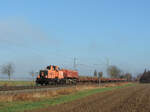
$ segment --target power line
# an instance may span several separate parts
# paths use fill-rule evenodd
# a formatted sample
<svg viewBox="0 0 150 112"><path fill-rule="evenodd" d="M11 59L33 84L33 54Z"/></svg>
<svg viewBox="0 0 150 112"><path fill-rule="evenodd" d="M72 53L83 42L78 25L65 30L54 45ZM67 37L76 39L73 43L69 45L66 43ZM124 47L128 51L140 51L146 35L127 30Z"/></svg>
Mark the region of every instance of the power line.
<svg viewBox="0 0 150 112"><path fill-rule="evenodd" d="M108 57L106 59L106 63L107 69L109 67L110 63L110 61Z"/></svg>

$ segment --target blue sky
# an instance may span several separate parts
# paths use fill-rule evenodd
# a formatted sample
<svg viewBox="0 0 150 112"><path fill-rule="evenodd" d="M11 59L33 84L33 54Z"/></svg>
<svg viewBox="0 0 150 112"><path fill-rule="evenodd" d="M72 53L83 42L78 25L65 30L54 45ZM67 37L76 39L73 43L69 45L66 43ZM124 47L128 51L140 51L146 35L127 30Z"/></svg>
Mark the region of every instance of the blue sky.
<svg viewBox="0 0 150 112"><path fill-rule="evenodd" d="M77 63L83 65L78 65L77 67L81 75L90 75L94 69L105 72L106 66L106 60L109 59L110 65L116 65L125 72L131 72L134 74L141 72L146 68L150 68L150 54L149 50L150 46L150 31L149 33L150 25L150 13L150 1L146 0L77 0L16 0L6 0L0 2L0 65L11 62L15 64L16 71L14 75L18 77L29 77L28 72L32 70L37 71L42 68L49 64L59 65L63 67L72 69L73 61L73 57L77 57Z"/></svg>

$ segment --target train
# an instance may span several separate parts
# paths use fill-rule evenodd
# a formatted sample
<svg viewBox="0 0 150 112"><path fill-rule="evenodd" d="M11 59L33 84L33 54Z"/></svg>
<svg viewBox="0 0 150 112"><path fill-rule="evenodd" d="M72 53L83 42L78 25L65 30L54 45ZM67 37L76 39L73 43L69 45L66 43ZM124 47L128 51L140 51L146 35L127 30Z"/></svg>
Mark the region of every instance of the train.
<svg viewBox="0 0 150 112"><path fill-rule="evenodd" d="M42 70L40 70L39 74L36 79L36 84L39 85L50 85L63 84L61 85L66 84L71 84L86 83L97 83L102 82L100 83L109 82L125 82L126 80L127 79L115 78L105 78L91 77L79 76L79 75L78 71L65 69L61 69L57 66L51 65L49 66L47 66L46 69Z"/></svg>

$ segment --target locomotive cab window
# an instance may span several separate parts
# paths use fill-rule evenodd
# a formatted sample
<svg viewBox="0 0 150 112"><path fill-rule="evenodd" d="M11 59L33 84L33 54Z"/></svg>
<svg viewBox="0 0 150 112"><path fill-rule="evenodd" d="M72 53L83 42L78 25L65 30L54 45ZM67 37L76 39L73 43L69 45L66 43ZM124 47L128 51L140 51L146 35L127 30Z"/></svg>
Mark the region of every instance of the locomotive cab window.
<svg viewBox="0 0 150 112"><path fill-rule="evenodd" d="M41 76L44 76L48 75L48 71L44 70L41 70L40 73Z"/></svg>

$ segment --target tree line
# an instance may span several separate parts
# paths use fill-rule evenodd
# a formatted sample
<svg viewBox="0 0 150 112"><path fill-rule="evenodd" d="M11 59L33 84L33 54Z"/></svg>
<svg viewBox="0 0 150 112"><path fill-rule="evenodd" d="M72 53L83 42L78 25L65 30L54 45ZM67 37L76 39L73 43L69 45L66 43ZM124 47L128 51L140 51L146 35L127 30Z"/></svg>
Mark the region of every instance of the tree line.
<svg viewBox="0 0 150 112"><path fill-rule="evenodd" d="M140 75L139 81L142 83L150 83L150 71L148 69L148 71L145 69L144 73Z"/></svg>
<svg viewBox="0 0 150 112"><path fill-rule="evenodd" d="M141 74L137 75L137 76L136 78L132 76L132 74L128 72L127 73L123 73L122 70L117 67L118 66L113 65L111 67L110 65L107 69L107 74L108 74L110 78L124 78L128 80L129 81L133 80L133 79L137 81L139 81L142 75ZM7 63L9 64L2 65L0 69L1 73L7 75L9 80L11 79L11 77L15 71L15 67L13 63ZM103 76L103 72L97 72L97 70L95 70L94 73L94 77L97 77L102 78ZM32 69L29 73L33 80L34 80L34 77L36 73L35 73ZM150 74L149 70L148 72L143 72L146 74Z"/></svg>
<svg viewBox="0 0 150 112"><path fill-rule="evenodd" d="M108 74L110 78L124 78L128 80L126 81L131 81L133 78L132 74L128 72L127 73L123 73L121 70L121 68L120 70L117 66L113 65L111 67L110 65L107 69L107 74ZM100 77L98 76L103 72L97 72L97 70L94 71L94 76L96 77Z"/></svg>

